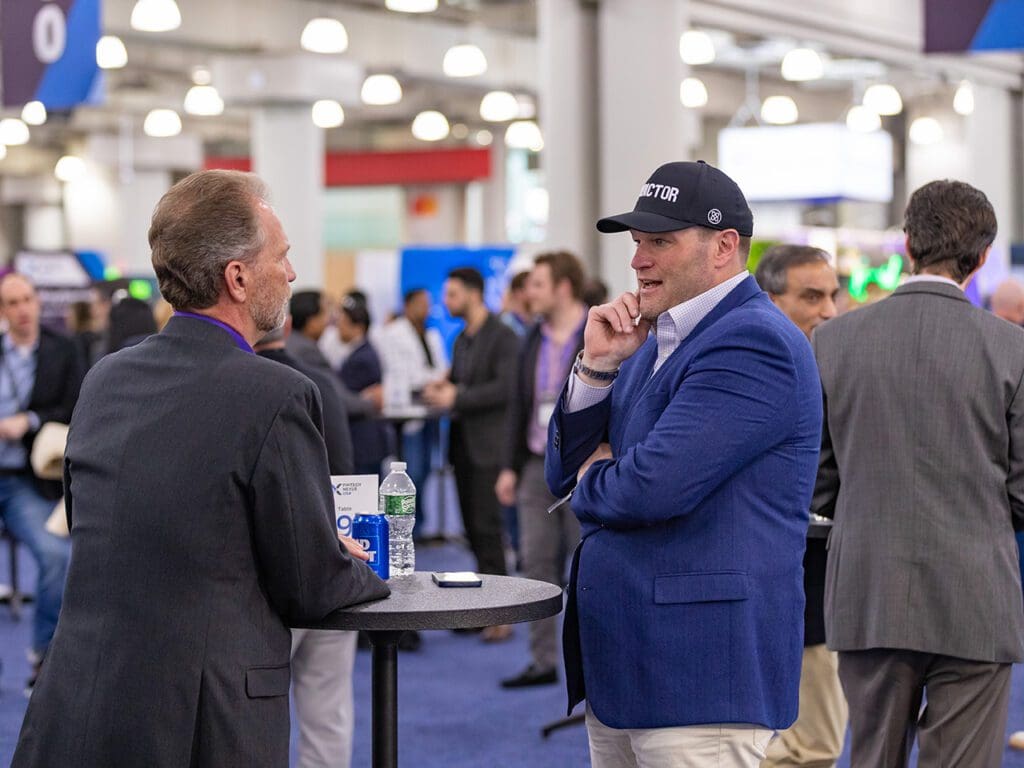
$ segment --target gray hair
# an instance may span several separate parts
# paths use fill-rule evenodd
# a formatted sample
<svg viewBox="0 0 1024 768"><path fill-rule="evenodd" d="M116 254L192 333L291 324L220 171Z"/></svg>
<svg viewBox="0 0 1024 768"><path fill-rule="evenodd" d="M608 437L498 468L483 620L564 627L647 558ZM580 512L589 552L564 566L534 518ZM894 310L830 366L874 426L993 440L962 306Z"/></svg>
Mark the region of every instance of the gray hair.
<svg viewBox="0 0 1024 768"><path fill-rule="evenodd" d="M788 284L788 270L794 267L821 263L830 264L830 258L827 252L817 247L802 245L783 244L770 247L762 255L755 273L755 279L762 290L773 295L784 295Z"/></svg>
<svg viewBox="0 0 1024 768"><path fill-rule="evenodd" d="M152 252L152 262L163 297L176 309L203 309L214 305L219 299L223 286L224 269L230 261L251 261L263 247L266 235L260 223L256 205L268 199L268 189L255 174L223 170L209 170L193 173L173 186L156 205L148 237Z"/></svg>

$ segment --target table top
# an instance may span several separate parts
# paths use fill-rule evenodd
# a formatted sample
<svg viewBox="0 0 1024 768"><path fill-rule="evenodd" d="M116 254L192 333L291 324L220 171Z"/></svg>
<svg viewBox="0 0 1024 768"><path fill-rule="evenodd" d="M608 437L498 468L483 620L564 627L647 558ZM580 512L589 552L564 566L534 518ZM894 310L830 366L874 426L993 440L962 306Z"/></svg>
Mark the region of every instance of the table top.
<svg viewBox="0 0 1024 768"><path fill-rule="evenodd" d="M416 420L420 420L439 419L449 414L448 410L429 407L423 404L414 404L398 407L385 407L381 415L385 420L396 422L402 422Z"/></svg>
<svg viewBox="0 0 1024 768"><path fill-rule="evenodd" d="M430 572L420 571L407 576L391 578L388 582L392 594L388 598L337 610L320 622L302 625L308 628L354 630L417 630L473 628L538 620L555 615L563 608L562 589L555 585L530 579L483 574L481 587L455 588L442 588L433 583Z"/></svg>
<svg viewBox="0 0 1024 768"><path fill-rule="evenodd" d="M833 526L833 520L818 515L812 514L810 520L807 537L810 538L827 538Z"/></svg>

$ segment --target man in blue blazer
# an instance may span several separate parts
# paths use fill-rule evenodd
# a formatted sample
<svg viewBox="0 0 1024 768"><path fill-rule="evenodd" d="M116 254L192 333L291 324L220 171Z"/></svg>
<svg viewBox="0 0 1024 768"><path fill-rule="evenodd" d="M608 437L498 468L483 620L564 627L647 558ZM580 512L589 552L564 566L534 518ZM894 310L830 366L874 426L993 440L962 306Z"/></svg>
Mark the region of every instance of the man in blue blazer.
<svg viewBox="0 0 1024 768"><path fill-rule="evenodd" d="M585 697L592 766L758 766L774 730L788 726L796 718L803 631L802 559L820 441L822 410L820 382L808 340L769 300L746 270L753 216L736 182L710 164L685 162L660 166L643 187L634 211L597 222L600 232L629 231L637 247L631 263L640 290L590 310L581 352L550 424L545 476L555 495L572 491L571 507L582 524L582 540L574 555L566 615L564 645L570 710Z"/></svg>

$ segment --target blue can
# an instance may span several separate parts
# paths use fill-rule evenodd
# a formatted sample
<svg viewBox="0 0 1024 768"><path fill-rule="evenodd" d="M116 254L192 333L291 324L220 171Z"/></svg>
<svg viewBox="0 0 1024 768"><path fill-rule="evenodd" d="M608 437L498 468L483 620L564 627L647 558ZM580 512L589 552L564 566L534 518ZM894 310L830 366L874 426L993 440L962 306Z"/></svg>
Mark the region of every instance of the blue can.
<svg viewBox="0 0 1024 768"><path fill-rule="evenodd" d="M370 558L367 564L382 579L386 581L389 577L389 527L386 517L381 514L358 514L352 522L352 536L365 550L369 554Z"/></svg>

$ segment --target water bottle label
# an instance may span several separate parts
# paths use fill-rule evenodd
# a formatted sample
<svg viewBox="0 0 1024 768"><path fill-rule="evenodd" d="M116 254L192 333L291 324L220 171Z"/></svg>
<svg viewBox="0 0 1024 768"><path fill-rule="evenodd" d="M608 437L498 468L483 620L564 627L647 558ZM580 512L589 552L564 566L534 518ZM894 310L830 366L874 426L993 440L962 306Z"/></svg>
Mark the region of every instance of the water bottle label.
<svg viewBox="0 0 1024 768"><path fill-rule="evenodd" d="M415 515L415 495L384 495L384 510L386 515Z"/></svg>

